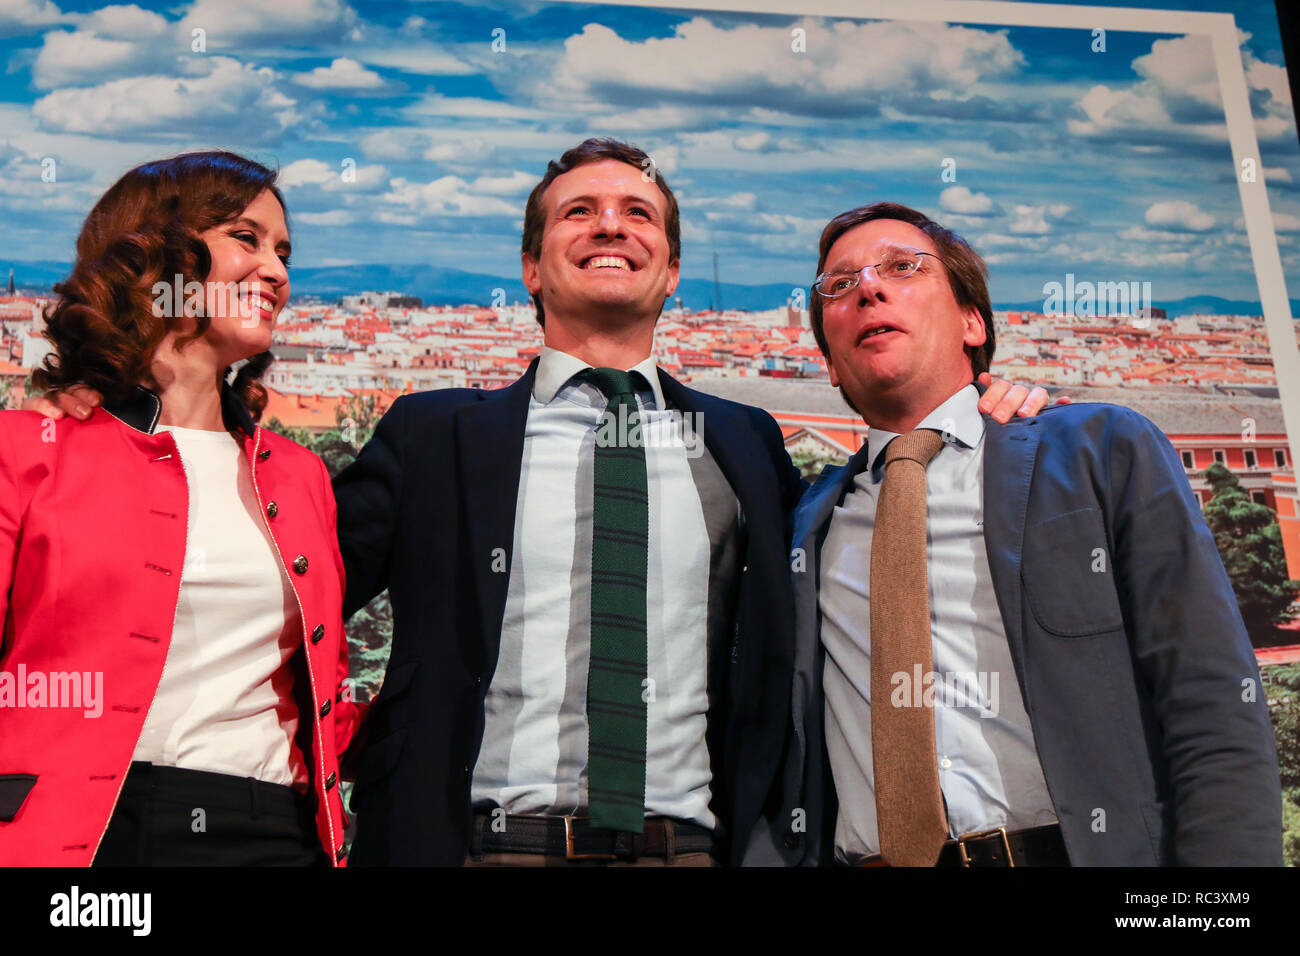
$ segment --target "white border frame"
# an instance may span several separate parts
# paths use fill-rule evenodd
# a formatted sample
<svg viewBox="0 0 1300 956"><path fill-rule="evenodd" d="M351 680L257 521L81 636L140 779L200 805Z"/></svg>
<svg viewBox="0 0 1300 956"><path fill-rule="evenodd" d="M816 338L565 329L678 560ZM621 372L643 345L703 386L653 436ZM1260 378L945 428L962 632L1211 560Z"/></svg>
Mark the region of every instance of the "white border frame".
<svg viewBox="0 0 1300 956"><path fill-rule="evenodd" d="M1004 26L1118 30L1132 32L1208 36L1211 40L1238 189L1288 438L1300 439L1300 348L1288 298L1251 109L1235 20L1231 13L1064 5L1028 2L993 2L989 0L797 0L744 0L713 0L707 3L673 0L563 0L575 3L718 12L822 16ZM1242 160L1250 158L1256 163L1256 180L1251 183L1241 181Z"/></svg>

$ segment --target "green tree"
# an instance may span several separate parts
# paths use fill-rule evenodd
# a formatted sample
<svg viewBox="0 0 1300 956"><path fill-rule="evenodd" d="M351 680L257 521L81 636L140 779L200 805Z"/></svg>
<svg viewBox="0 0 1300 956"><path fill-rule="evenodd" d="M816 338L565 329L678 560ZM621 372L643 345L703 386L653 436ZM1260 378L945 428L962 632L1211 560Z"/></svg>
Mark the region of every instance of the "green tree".
<svg viewBox="0 0 1300 956"><path fill-rule="evenodd" d="M0 378L0 410L8 409L18 405L13 399L11 383L8 378Z"/></svg>
<svg viewBox="0 0 1300 956"><path fill-rule="evenodd" d="M322 458L331 476L335 476L355 460L360 450L369 440L381 416L376 396L350 396L336 407L336 425L325 432L315 433L305 429L286 426L275 417L267 421L265 427L306 447Z"/></svg>
<svg viewBox="0 0 1300 956"><path fill-rule="evenodd" d="M355 460L361 448L369 441L380 417L378 402L376 396L350 396L336 407L336 427L316 437L313 449L324 461L332 476L336 475Z"/></svg>
<svg viewBox="0 0 1300 956"><path fill-rule="evenodd" d="M393 631L392 612L388 594L386 590L351 617L346 626L349 643L349 675L356 683L357 699L363 701L373 699L382 684L388 660Z"/></svg>
<svg viewBox="0 0 1300 956"><path fill-rule="evenodd" d="M1287 579L1286 560L1276 515L1271 509L1250 499L1235 476L1223 465L1216 462L1202 473L1214 493L1204 508L1204 513L1233 586L1245 624L1252 636L1269 633L1274 625L1285 623L1294 617L1292 606L1300 589L1300 581Z"/></svg>
<svg viewBox="0 0 1300 956"><path fill-rule="evenodd" d="M1296 791L1285 791L1283 795L1283 859L1286 866L1295 867L1300 866L1300 806L1295 797Z"/></svg>
<svg viewBox="0 0 1300 956"><path fill-rule="evenodd" d="M1300 663L1267 666L1262 670L1271 717L1273 721L1278 752L1282 787L1294 792L1295 796L1300 800Z"/></svg>
<svg viewBox="0 0 1300 956"><path fill-rule="evenodd" d="M306 429L289 427L280 422L278 418L273 417L266 422L262 423L263 427L310 449L311 449L314 441L314 435Z"/></svg>
<svg viewBox="0 0 1300 956"><path fill-rule="evenodd" d="M791 455L792 462L800 471L803 477L809 481L815 481L825 467L829 465L841 465L846 463L847 459L839 456L808 452L796 452Z"/></svg>
<svg viewBox="0 0 1300 956"><path fill-rule="evenodd" d="M1267 666L1261 669L1276 740L1283 797L1283 852L1286 865L1300 867L1300 663Z"/></svg>

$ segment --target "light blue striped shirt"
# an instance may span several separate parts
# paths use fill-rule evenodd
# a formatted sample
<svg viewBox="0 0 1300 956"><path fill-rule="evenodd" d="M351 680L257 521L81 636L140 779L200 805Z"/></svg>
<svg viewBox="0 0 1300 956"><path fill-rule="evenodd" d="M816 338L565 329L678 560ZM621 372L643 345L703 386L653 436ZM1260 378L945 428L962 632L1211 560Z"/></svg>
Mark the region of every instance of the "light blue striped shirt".
<svg viewBox="0 0 1300 956"><path fill-rule="evenodd" d="M587 753L586 688L590 642L590 592L593 448L596 430L608 402L594 384L572 378L589 365L559 350L543 348L527 417L512 560L498 664L485 701L486 721L482 749L473 774L471 796L476 807L495 803L510 813L560 815L584 812L587 805ZM670 441L682 417L666 408L653 356L634 367L649 383L638 395L643 434L659 436L645 447L649 498L648 634L647 764L646 813L689 820L712 829L717 822L709 808L711 772L705 737L710 626L716 631L721 594L733 585L739 536L738 505L728 484L699 440L691 456L685 443Z"/></svg>
<svg viewBox="0 0 1300 956"><path fill-rule="evenodd" d="M975 386L965 386L917 425L944 431L946 443L927 468L927 555L933 647L934 712L939 776L952 836L1003 826L1014 829L1053 823L1056 817L1042 773L996 599L983 536L983 427ZM819 604L822 616L821 637L827 653L824 671L827 747L839 801L835 838L836 859L850 863L879 852L871 744L869 580L872 533L885 447L897 434L873 428L868 435L868 454L874 466L856 476L841 505L835 508L821 553ZM927 675L906 675L894 692L923 694Z"/></svg>

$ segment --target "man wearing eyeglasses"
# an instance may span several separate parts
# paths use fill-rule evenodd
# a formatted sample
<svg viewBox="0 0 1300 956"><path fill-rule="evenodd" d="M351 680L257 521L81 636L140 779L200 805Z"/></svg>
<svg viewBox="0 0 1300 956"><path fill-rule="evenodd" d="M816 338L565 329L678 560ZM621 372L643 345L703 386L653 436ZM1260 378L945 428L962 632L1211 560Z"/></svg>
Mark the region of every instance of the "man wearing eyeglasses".
<svg viewBox="0 0 1300 956"><path fill-rule="evenodd" d="M1173 448L1151 422L1127 409L1099 404L1056 406L1002 425L979 413L975 375L987 369L995 346L984 262L962 239L913 209L880 202L839 215L823 231L811 320L834 384L870 426L868 441L845 467L828 467L795 511L793 538L797 639L792 743L787 756L784 805L750 846L748 862L868 865L1277 865L1281 859L1280 788L1274 741L1257 668L1226 573Z"/></svg>

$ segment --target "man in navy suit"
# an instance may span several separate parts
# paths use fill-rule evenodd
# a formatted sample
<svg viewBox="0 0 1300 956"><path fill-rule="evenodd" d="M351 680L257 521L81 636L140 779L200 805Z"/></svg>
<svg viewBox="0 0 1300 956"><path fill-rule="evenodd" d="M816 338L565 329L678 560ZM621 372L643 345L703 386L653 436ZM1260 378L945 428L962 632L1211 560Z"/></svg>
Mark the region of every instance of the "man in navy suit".
<svg viewBox="0 0 1300 956"><path fill-rule="evenodd" d="M394 612L394 639L384 685L372 707L352 804L358 815L353 864L585 864L710 865L743 841L776 777L788 722L793 607L787 567L788 516L804 487L768 414L684 387L656 366L652 351L655 321L677 282L680 238L676 200L661 176L645 175L647 154L625 144L589 139L553 163L528 200L522 246L522 271L545 331L543 352L516 383L500 390L449 389L398 398L359 457L336 481L341 546L348 572L347 615L388 587ZM640 834L595 827L588 817L587 675L592 631L593 445L606 399L586 375L594 367L633 372L642 426L679 439L647 444L648 518L645 825Z"/></svg>
<svg viewBox="0 0 1300 956"><path fill-rule="evenodd" d="M758 825L746 858L753 863L881 865L1278 865L1281 860L1280 784L1274 741L1256 662L1220 557L1174 450L1152 422L1125 408L1096 404L1060 406L1002 424L979 412L973 375L988 368L994 339L984 263L961 238L907 206L878 202L835 217L823 232L811 318L832 379L871 427L867 443L845 467L828 468L804 497L794 517L792 552L797 631L792 735L781 807ZM897 588L872 573L874 531L895 563L901 511L894 502L877 530L885 469L924 445L932 454L909 489L924 513L914 554L925 557L908 608L929 601L910 644L893 616L871 615L871 590L883 604L897 600ZM873 737L871 725L900 726L882 707L919 708L930 738L874 763L875 754L898 748L899 731ZM877 684L870 666L876 629L883 661L902 644L917 651ZM903 454L888 455L886 448L914 432ZM870 697L887 679L888 699Z"/></svg>

